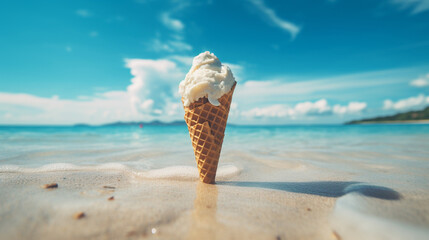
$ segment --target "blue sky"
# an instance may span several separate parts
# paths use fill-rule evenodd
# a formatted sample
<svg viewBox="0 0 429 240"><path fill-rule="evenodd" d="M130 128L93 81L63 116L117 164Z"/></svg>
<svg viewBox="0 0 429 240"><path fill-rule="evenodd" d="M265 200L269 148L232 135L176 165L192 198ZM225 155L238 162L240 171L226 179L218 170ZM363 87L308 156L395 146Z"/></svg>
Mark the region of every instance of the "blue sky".
<svg viewBox="0 0 429 240"><path fill-rule="evenodd" d="M335 0L293 1L256 0L180 1L174 0L84 1L11 1L0 3L0 124L70 124L83 122L97 124L115 121L158 120L169 121L182 119L183 111L177 91L178 85L191 66L192 57L207 50L216 54L220 60L230 66L238 82L229 121L238 124L277 124L340 123L350 120L389 114L415 109L420 109L429 104L429 0L363 0L357 1ZM161 112L144 104L150 100Z"/></svg>

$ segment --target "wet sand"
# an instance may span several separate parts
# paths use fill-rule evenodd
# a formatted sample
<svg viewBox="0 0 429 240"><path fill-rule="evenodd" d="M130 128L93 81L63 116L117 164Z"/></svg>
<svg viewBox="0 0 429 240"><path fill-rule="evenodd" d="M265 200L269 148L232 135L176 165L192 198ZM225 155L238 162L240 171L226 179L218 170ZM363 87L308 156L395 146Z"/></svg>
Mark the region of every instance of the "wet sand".
<svg viewBox="0 0 429 240"><path fill-rule="evenodd" d="M131 176L119 171L57 171L41 173L0 173L0 239L140 239L144 238L169 239L350 239L354 236L370 239L380 231L370 232L355 227L351 229L347 224L353 225L353 221L369 221L369 217L359 218L341 209L336 204L339 200L349 202L343 198L351 197L353 201L361 199L385 214L386 219L394 217L408 224L417 223L417 233L411 228L404 228L400 233L411 234L418 240L421 236L419 232L426 233L429 225L428 216L428 205L422 206L429 198L427 193L404 195L390 188L357 184L351 181L277 182L255 182L243 180L239 177L218 181L216 185L208 185L192 180L144 179ZM58 183L58 188L44 189L43 184ZM395 210L404 208L411 205L401 218ZM365 208L365 204L358 204L373 213L377 213L373 209ZM83 212L84 217L76 218L75 214ZM420 214L420 219L415 219Z"/></svg>

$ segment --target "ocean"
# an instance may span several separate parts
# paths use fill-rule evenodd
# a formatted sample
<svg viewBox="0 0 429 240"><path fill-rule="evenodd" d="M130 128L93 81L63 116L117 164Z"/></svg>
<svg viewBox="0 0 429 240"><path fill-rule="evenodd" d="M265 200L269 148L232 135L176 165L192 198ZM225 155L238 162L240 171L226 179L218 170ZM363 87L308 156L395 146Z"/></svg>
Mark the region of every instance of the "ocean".
<svg viewBox="0 0 429 240"><path fill-rule="evenodd" d="M227 126L220 162L232 163L236 161L241 162L237 155L250 156L257 159L268 159L284 162L292 161L317 165L339 169L347 162L365 163L383 165L427 166L429 158L429 125L423 124L388 124L384 125L317 125L275 126ZM187 165L194 166L195 162L188 131L186 126L145 126L141 129L137 126L85 127L42 126L1 126L0 131L0 169L5 169L4 165L31 168L36 168L50 164L56 164L65 163L80 166L92 166L115 163L137 170L147 170L179 165ZM338 164L328 164L330 158L338 160Z"/></svg>

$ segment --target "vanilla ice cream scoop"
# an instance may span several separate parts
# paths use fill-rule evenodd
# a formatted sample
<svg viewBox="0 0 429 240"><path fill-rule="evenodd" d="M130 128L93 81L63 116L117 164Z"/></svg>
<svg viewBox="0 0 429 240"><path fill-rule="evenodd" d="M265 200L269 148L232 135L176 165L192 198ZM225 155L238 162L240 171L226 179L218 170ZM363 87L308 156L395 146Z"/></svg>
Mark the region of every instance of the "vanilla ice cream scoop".
<svg viewBox="0 0 429 240"><path fill-rule="evenodd" d="M181 94L184 106L188 106L192 103L203 97L207 97L208 101L215 106L219 106L219 101L217 100L225 94L229 92L236 81L229 67L222 64L214 54L207 51L200 54L194 58L192 66L185 78L179 85L179 93Z"/></svg>

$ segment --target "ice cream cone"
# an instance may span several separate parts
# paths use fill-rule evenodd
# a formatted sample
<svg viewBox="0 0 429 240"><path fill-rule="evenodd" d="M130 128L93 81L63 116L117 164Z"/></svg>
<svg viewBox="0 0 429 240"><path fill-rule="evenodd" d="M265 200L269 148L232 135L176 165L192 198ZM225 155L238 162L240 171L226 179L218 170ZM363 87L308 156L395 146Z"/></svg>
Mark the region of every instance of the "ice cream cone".
<svg viewBox="0 0 429 240"><path fill-rule="evenodd" d="M199 172L200 181L207 183L214 183L221 150L231 102L236 83L235 83L229 92L228 92L218 99L220 106L215 106L210 103L206 97L201 98L197 101L192 103L188 106L184 107L185 111L185 115L184 117L187 124Z"/></svg>

